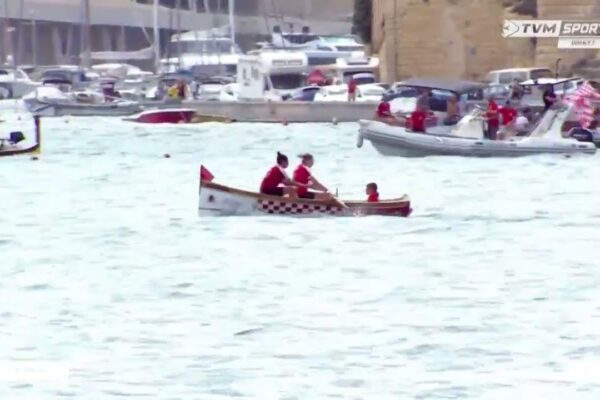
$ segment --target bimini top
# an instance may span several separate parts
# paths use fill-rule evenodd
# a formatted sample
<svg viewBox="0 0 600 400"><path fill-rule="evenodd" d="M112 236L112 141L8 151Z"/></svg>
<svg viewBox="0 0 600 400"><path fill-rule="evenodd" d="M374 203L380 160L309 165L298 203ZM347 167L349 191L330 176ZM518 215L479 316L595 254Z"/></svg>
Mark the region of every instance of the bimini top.
<svg viewBox="0 0 600 400"><path fill-rule="evenodd" d="M464 93L476 90L482 90L488 86L478 82L459 80L444 78L410 78L410 79L397 83L398 86L409 86L418 88L435 89L443 90L458 93Z"/></svg>

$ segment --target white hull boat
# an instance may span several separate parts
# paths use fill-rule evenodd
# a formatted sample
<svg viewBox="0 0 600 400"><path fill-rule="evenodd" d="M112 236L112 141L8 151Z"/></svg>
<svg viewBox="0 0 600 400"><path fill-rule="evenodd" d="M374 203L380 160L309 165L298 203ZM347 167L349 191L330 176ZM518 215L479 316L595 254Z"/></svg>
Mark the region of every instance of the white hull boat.
<svg viewBox="0 0 600 400"><path fill-rule="evenodd" d="M48 117L63 116L127 116L142 112L142 106L137 102L118 99L109 102L105 100L103 95L91 92L80 92L64 93L58 89L53 87L40 87L33 92L23 97L24 104L28 111L34 114Z"/></svg>
<svg viewBox="0 0 600 400"><path fill-rule="evenodd" d="M480 110L475 110L473 114L468 115L448 134L441 134L414 132L403 127L390 125L379 121L361 120L357 146L361 147L365 139L371 142L372 146L382 155L410 157L439 156L498 157L514 157L544 154L561 154L565 155L584 154L595 154L597 149L593 143L584 143L571 138L562 138L561 127L571 110L571 106L549 110L529 136L523 137L514 137L504 140L491 140L484 137L484 120Z"/></svg>

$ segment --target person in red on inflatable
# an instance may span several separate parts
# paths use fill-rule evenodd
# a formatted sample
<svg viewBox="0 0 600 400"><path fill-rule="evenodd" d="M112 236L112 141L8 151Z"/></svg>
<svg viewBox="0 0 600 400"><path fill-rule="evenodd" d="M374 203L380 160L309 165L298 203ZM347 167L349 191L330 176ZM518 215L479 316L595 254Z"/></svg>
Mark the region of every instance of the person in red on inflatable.
<svg viewBox="0 0 600 400"><path fill-rule="evenodd" d="M379 200L379 196L377 184L372 182L366 185L366 193L368 196L367 202L378 202Z"/></svg>
<svg viewBox="0 0 600 400"><path fill-rule="evenodd" d="M259 193L276 196L283 196L287 195L290 197L297 197L297 192L296 187L304 186L306 185L300 185L289 178L285 170L288 167L289 163L287 156L279 152L277 154L277 164L268 171L261 184Z"/></svg>
<svg viewBox="0 0 600 400"><path fill-rule="evenodd" d="M514 121L516 120L517 112L517 110L511 106L511 104L510 100L507 100L505 104L499 111L500 115L502 119L502 124L505 125L509 125Z"/></svg>
<svg viewBox="0 0 600 400"><path fill-rule="evenodd" d="M494 100L494 96L488 96L488 104L486 114L487 119L488 123L488 130L487 135L488 139L493 140L497 140L497 134L499 127L499 108L497 104Z"/></svg>
<svg viewBox="0 0 600 400"><path fill-rule="evenodd" d="M312 174L310 169L314 164L314 158L311 154L307 153L299 155L302 161L294 171L293 176L293 181L304 186L297 187L297 193L300 198L323 200L330 200L332 197L327 188L318 181ZM324 192L322 193L316 193L307 189L311 188Z"/></svg>

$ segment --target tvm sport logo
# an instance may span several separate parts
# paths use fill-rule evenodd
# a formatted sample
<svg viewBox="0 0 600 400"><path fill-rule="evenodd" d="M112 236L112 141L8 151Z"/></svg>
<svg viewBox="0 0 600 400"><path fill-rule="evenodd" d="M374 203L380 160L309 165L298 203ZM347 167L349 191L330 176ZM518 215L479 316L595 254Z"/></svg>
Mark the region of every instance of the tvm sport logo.
<svg viewBox="0 0 600 400"><path fill-rule="evenodd" d="M558 48L595 49L600 48L600 21L572 21L550 20L505 20L502 30L502 36L506 38L547 38L558 37Z"/></svg>

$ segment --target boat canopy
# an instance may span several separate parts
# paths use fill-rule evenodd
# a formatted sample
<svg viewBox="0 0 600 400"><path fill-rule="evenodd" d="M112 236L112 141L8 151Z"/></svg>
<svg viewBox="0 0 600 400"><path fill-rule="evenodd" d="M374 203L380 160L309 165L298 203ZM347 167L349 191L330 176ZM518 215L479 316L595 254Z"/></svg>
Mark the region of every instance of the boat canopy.
<svg viewBox="0 0 600 400"><path fill-rule="evenodd" d="M488 86L478 82L441 78L411 78L409 79L398 83L398 86L410 86L418 88L432 89L436 89L454 92L460 94L484 89Z"/></svg>

